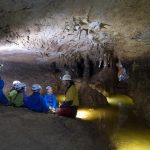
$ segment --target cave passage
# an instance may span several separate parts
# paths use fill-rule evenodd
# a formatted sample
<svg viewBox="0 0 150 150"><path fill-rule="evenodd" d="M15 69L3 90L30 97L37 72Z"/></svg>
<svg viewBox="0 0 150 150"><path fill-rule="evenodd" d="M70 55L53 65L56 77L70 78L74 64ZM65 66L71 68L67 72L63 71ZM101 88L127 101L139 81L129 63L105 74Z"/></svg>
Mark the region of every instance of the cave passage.
<svg viewBox="0 0 150 150"><path fill-rule="evenodd" d="M77 89L79 103L79 107L76 119L72 119L58 116L55 114L34 113L23 108L18 108L0 105L0 142L1 150L11 149L14 150L50 150L48 149L57 150L100 150L149 150L150 148L150 87L150 0L35 0L0 0L0 77L4 80L5 84L3 91L6 96L9 94L13 81L18 80L26 84L28 96L32 93L31 88L33 84L38 84L42 86L41 95L46 94L46 87L50 85L59 103L65 100L64 94L66 90L62 82L63 75L68 72L74 82L74 85Z"/></svg>

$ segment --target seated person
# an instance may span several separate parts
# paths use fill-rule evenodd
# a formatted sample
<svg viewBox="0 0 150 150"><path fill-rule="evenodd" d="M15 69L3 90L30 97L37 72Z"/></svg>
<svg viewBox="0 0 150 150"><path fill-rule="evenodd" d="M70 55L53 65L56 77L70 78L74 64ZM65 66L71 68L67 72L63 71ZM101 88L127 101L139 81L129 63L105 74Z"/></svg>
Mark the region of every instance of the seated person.
<svg viewBox="0 0 150 150"><path fill-rule="evenodd" d="M11 106L12 105L16 107L22 107L23 105L24 93L26 86L24 83L19 83L15 85L13 90L11 91L10 92L8 96Z"/></svg>
<svg viewBox="0 0 150 150"><path fill-rule="evenodd" d="M63 116L75 118L77 113L78 105L79 107L78 93L74 83L71 78L71 77L68 73L64 75L62 79L63 83L66 87L65 97L65 101L61 103L59 110L57 111L58 115Z"/></svg>
<svg viewBox="0 0 150 150"><path fill-rule="evenodd" d="M55 112L57 107L57 101L55 95L53 93L52 87L51 86L47 86L46 88L47 92L48 93L44 95L44 101L45 101L47 106L50 110L51 112Z"/></svg>
<svg viewBox="0 0 150 150"><path fill-rule="evenodd" d="M33 91L32 95L28 96L24 99L24 106L28 108L30 110L37 112L48 112L49 110L49 108L46 104L43 97L41 96L40 92L42 88L39 84L36 84L32 85L32 91Z"/></svg>
<svg viewBox="0 0 150 150"><path fill-rule="evenodd" d="M0 103L5 105L9 105L9 102L6 96L4 95L3 90L4 86L4 82L1 78L0 76Z"/></svg>
<svg viewBox="0 0 150 150"><path fill-rule="evenodd" d="M16 80L14 81L13 81L10 91L15 90L15 87L16 85L22 83L20 81Z"/></svg>

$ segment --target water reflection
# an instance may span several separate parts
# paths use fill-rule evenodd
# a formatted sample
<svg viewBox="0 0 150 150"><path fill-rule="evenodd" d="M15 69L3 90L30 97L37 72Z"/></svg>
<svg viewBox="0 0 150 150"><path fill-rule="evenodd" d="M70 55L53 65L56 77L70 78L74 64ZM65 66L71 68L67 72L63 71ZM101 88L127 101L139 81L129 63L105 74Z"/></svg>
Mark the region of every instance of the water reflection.
<svg viewBox="0 0 150 150"><path fill-rule="evenodd" d="M118 106L122 104L124 105L131 106L133 105L133 101L129 96L123 95L112 95L108 97L107 98L108 103L114 106Z"/></svg>
<svg viewBox="0 0 150 150"><path fill-rule="evenodd" d="M82 108L78 110L77 117L78 118L88 121L100 120L101 122L98 123L103 124L107 127L103 130L106 130L112 140L113 145L115 146L117 150L150 150L150 129L142 122L137 118L131 114L130 114L133 104L133 100L129 97L125 95L114 95L106 98L111 106L110 107L102 108L91 109L89 108ZM118 107L113 107L116 106Z"/></svg>
<svg viewBox="0 0 150 150"><path fill-rule="evenodd" d="M81 108L83 109L79 109L77 113L77 116L75 117L85 120L95 120L100 119L105 117L105 118L109 116L107 115L106 114L106 110L102 109L94 109L90 108L92 109L86 108L88 109L84 108L85 109Z"/></svg>

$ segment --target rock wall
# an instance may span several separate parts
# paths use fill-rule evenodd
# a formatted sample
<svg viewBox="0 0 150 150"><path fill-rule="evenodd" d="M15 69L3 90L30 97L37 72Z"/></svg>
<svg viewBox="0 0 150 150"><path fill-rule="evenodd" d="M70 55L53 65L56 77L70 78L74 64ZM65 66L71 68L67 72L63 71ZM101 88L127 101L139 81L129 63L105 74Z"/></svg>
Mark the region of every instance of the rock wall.
<svg viewBox="0 0 150 150"><path fill-rule="evenodd" d="M149 80L150 74L150 63L148 55L147 57L145 56L144 58L140 58L137 60L135 60L131 66L130 71L131 77L130 75L129 88L130 94L133 98L134 96L136 107L136 113L139 117L143 117L147 122L149 126L150 124L150 93L149 95L150 87L150 78Z"/></svg>
<svg viewBox="0 0 150 150"><path fill-rule="evenodd" d="M149 7L150 3L149 0L110 0L89 0L75 0L41 0L34 1L22 0L1 0L0 5L0 17L1 21L0 23L1 45L10 44L25 48L42 50L42 54L46 57L53 55L62 55L67 52L84 51L95 49L99 45L107 44L111 45L111 49L115 49L116 54L120 57L128 57L132 58L143 55L147 52L149 55L149 39L150 35L149 20Z"/></svg>

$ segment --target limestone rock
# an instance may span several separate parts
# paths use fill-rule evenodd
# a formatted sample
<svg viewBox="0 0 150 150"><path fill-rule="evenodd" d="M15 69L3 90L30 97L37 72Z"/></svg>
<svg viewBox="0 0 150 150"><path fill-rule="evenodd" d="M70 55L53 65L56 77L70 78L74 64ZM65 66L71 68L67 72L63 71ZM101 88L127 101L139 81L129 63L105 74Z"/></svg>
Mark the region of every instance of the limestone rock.
<svg viewBox="0 0 150 150"><path fill-rule="evenodd" d="M95 90L90 88L91 87L87 87L89 86L84 84L82 85L81 86L81 87L79 91L79 95L80 105L84 107L92 107L90 108L95 107L108 106L108 103L106 97L100 93Z"/></svg>

